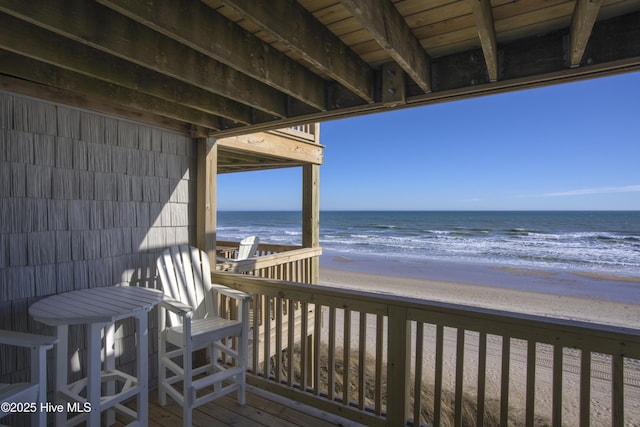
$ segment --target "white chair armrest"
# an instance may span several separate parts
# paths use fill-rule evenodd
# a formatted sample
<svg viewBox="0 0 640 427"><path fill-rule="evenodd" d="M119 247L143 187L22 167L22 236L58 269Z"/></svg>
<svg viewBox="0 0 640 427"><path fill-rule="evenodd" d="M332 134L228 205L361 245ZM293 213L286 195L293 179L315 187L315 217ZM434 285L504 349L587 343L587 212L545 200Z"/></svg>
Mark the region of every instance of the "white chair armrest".
<svg viewBox="0 0 640 427"><path fill-rule="evenodd" d="M59 338L52 336L39 335L35 334L19 332L4 330L0 330L0 344L6 344L15 346L28 348L39 347L44 347L49 349L59 342Z"/></svg>
<svg viewBox="0 0 640 427"><path fill-rule="evenodd" d="M160 303L161 307L168 310L181 316L191 317L193 311L192 307L175 299L165 296Z"/></svg>

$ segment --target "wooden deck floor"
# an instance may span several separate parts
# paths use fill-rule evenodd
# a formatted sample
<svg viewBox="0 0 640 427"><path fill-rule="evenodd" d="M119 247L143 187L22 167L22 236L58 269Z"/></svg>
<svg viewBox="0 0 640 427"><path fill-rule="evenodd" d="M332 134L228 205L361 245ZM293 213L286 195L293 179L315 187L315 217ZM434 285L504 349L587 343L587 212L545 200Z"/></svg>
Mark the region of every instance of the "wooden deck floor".
<svg viewBox="0 0 640 427"><path fill-rule="evenodd" d="M224 397L196 409L193 414L193 425L205 427L224 426L268 426L279 427L294 426L317 427L343 426L354 427L362 425L339 417L259 389L248 385L247 401L245 406L239 406L235 399L235 393ZM166 406L162 407L158 403L158 397L157 390L151 390L149 398L149 426L170 427L177 427L182 426L182 408L169 398ZM123 425L116 422L116 426Z"/></svg>

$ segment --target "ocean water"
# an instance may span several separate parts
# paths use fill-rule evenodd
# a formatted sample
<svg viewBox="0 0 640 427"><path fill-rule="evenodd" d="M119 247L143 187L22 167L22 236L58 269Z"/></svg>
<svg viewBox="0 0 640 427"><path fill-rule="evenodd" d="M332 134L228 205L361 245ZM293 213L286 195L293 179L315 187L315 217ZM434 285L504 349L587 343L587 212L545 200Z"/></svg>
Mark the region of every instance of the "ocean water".
<svg viewBox="0 0 640 427"><path fill-rule="evenodd" d="M391 259L438 261L479 264L489 266L640 276L640 211L559 211L469 212L465 211L445 212L435 211L421 212L323 211L320 216L320 241L323 248L334 255L380 257ZM301 214L297 212L224 212L218 212L218 240L239 240L248 235L258 235L262 242L301 245Z"/></svg>

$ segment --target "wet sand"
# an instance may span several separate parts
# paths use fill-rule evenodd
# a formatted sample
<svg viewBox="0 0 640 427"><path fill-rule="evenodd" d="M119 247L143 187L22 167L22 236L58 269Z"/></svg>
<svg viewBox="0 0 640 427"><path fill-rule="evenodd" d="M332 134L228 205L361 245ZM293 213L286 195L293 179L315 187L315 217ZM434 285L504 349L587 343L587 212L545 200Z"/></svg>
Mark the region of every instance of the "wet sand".
<svg viewBox="0 0 640 427"><path fill-rule="evenodd" d="M393 294L444 302L508 311L640 329L640 277L605 275L583 272L574 272L535 270L518 268L432 262L410 261L361 257L348 257L326 253L321 259L320 284Z"/></svg>

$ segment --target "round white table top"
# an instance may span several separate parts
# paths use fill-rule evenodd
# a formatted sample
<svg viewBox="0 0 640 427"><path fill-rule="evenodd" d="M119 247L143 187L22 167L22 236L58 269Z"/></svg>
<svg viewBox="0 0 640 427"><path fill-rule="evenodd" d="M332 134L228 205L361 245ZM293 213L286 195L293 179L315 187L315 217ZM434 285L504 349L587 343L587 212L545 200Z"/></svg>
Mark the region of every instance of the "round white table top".
<svg viewBox="0 0 640 427"><path fill-rule="evenodd" d="M110 323L126 317L131 316L140 311L148 311L163 299L164 293L158 290L138 287L120 286L92 288L58 294L50 296L38 301L29 307L29 313L34 319L48 325L63 325L97 323Z"/></svg>

